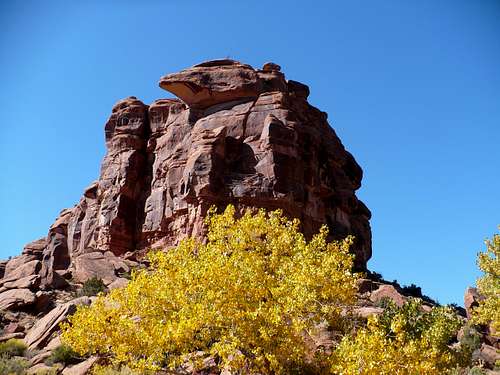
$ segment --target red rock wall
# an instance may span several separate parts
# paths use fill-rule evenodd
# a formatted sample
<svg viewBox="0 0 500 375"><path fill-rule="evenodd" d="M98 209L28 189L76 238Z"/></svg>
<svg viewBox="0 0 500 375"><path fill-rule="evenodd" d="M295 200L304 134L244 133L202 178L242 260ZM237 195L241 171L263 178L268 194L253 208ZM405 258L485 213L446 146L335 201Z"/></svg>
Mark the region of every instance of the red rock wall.
<svg viewBox="0 0 500 375"><path fill-rule="evenodd" d="M77 279L83 279L91 274L92 264L108 264L106 277L111 283L113 272L127 268L118 258L129 258L141 251L154 247L169 248L185 236L203 236L203 219L209 207L215 205L221 208L231 203L242 209L246 207L282 208L287 215L301 219L305 235L310 236L326 223L335 239L351 234L357 238L353 250L358 268L363 269L371 255L370 211L354 194L361 184L362 170L328 124L326 114L308 104L309 87L287 79L276 64L266 64L261 71L228 59L208 62L162 78L159 85L181 99L160 99L148 106L133 96L116 103L105 127L107 153L103 161L99 180L86 189L79 203L71 209L64 210L51 228L47 237L27 246L23 254L6 264L6 278L12 279L15 265L37 260L37 270L15 276L19 278L37 274L36 282L29 287L60 287L70 272Z"/></svg>

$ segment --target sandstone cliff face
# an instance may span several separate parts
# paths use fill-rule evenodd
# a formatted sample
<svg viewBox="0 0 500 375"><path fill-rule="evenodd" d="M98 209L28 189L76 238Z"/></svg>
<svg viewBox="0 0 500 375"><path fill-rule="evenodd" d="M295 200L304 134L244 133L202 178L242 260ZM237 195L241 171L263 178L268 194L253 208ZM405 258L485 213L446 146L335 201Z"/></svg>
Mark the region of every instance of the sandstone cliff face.
<svg viewBox="0 0 500 375"><path fill-rule="evenodd" d="M25 291L63 287L69 277L81 282L95 274L110 284L120 272L126 272L132 260L149 248L167 248L176 244L184 237L204 235L203 219L212 204L222 208L230 203L241 209L247 207L282 208L287 215L301 219L305 234L310 237L323 224L328 224L333 237L340 238L352 233L357 238L353 250L358 268L363 269L371 255L370 212L354 193L361 185L362 170L328 124L326 114L308 104L309 87L295 81L287 80L277 64L268 63L260 70L231 60L218 60L200 64L180 72L162 77L159 85L180 99L159 99L149 106L134 97L125 98L115 105L105 127L107 153L103 161L99 179L88 187L77 205L62 212L50 229L47 237L27 245L21 255L10 260L5 266L0 292L15 288ZM36 303L34 298L25 295L27 303Z"/></svg>

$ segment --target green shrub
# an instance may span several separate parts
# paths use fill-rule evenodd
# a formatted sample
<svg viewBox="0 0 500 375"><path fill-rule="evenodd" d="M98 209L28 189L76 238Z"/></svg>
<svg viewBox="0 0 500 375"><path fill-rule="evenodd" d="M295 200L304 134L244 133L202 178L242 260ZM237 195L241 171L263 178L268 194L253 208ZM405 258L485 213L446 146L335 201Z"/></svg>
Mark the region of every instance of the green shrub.
<svg viewBox="0 0 500 375"><path fill-rule="evenodd" d="M107 291L106 285L104 283L101 279L94 276L84 282L82 288L77 295L82 296L95 296L99 294Z"/></svg>
<svg viewBox="0 0 500 375"><path fill-rule="evenodd" d="M8 341L1 343L0 344L0 356L4 357L9 358L16 356L22 356L26 353L27 348L26 344L21 340L17 339L9 339Z"/></svg>
<svg viewBox="0 0 500 375"><path fill-rule="evenodd" d="M56 363L61 363L65 365L76 363L81 359L75 351L68 345L63 344L54 349L54 350L49 357L45 360L45 364L51 366Z"/></svg>
<svg viewBox="0 0 500 375"><path fill-rule="evenodd" d="M2 355L0 358L0 374L11 375L23 375L30 366L30 362L23 358L12 358Z"/></svg>
<svg viewBox="0 0 500 375"><path fill-rule="evenodd" d="M460 340L461 350L467 354L472 355L473 352L481 347L481 335L475 328L472 324L468 323L463 327L463 334Z"/></svg>
<svg viewBox="0 0 500 375"><path fill-rule="evenodd" d="M486 374L484 370L480 368L476 367L474 367L469 371L468 375L484 375Z"/></svg>

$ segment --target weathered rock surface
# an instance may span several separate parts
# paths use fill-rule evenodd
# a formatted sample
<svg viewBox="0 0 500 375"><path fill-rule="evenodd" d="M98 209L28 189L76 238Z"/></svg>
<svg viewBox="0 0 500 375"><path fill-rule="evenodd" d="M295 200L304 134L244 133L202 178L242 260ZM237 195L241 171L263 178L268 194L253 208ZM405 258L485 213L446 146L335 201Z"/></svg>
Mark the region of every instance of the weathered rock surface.
<svg viewBox="0 0 500 375"><path fill-rule="evenodd" d="M27 306L32 305L35 301L35 294L28 289L11 289L0 293L0 310L16 309L23 308Z"/></svg>
<svg viewBox="0 0 500 375"><path fill-rule="evenodd" d="M476 288L472 287L468 287L465 292L464 297L464 305L468 319L470 319L472 315L472 311L475 307L479 306L479 303L483 298L479 293Z"/></svg>
<svg viewBox="0 0 500 375"><path fill-rule="evenodd" d="M403 306L406 301L405 297L399 293L393 285L381 285L378 289L372 292L370 296L370 300L375 303L381 303L384 299L388 299L393 301L397 306Z"/></svg>
<svg viewBox="0 0 500 375"><path fill-rule="evenodd" d="M362 170L328 124L327 115L308 103L309 87L286 78L277 64L267 62L261 70L230 60L214 60L161 78L159 85L180 99L160 99L147 106L135 97L124 98L114 106L105 127L106 153L98 180L89 185L78 204L72 208L63 210L50 228L46 237L26 245L21 255L10 260L0 268L3 277L0 283L0 309L35 303L31 291L65 288L71 279L80 283L93 276L101 277L110 286L149 248L170 248L187 236L202 236L204 232L203 218L212 205L222 208L231 203L241 211L247 207L280 208L289 216L301 219L304 233L309 237L325 223L330 229L332 238L340 238L352 233L356 238L353 248L357 269L364 269L371 254L370 212L354 193L361 186Z"/></svg>
<svg viewBox="0 0 500 375"><path fill-rule="evenodd" d="M93 365L97 362L98 358L96 357L91 357L80 363L66 368L62 371L62 375L83 375L88 374Z"/></svg>
<svg viewBox="0 0 500 375"><path fill-rule="evenodd" d="M57 306L42 318L36 322L34 326L28 331L24 340L29 349L43 348L50 340L53 333L59 329L59 324L76 311L76 307L81 304L89 305L92 300L88 297L81 297L65 304Z"/></svg>

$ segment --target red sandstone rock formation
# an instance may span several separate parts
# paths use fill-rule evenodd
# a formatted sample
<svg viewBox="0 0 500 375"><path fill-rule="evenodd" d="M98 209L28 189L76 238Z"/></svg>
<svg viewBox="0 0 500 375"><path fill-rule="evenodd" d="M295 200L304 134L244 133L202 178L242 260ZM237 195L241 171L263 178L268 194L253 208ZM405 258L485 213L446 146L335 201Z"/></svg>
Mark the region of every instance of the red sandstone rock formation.
<svg viewBox="0 0 500 375"><path fill-rule="evenodd" d="M309 87L295 81L287 80L277 64L269 63L259 70L232 60L215 60L161 78L159 85L180 99L160 99L148 106L134 97L125 98L115 105L105 127L107 153L103 161L99 179L88 187L77 205L62 212L50 229L47 237L27 245L21 255L10 260L5 266L5 274L0 283L0 305L4 296L4 305L37 304L29 290L61 288L69 277L81 281L93 275L103 278L107 284L113 283L119 272L126 272L139 251L155 247L169 248L184 237L203 234L203 218L212 204L222 208L230 203L241 209L247 207L282 208L287 215L301 219L305 234L310 237L323 224L328 224L332 237L340 238L352 233L357 238L353 250L358 268L365 268L371 252L370 212L354 193L361 185L362 171L350 153L346 151L327 121L327 115L307 103ZM24 292L12 300L12 287Z"/></svg>

